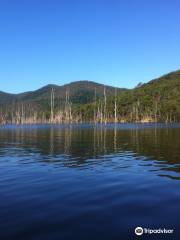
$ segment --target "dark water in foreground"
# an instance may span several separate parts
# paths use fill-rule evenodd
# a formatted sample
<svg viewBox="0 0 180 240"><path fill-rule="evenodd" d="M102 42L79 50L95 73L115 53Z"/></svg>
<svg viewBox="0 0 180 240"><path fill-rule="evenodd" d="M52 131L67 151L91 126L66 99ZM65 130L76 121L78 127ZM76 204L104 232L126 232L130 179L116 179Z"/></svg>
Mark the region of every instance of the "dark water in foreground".
<svg viewBox="0 0 180 240"><path fill-rule="evenodd" d="M99 126L95 128L91 126L53 126L13 127L0 127L0 240L9 239L27 240L31 239L35 240L58 239L62 240L117 239L180 239L180 126L160 125L132 125L122 124L115 127L109 124L106 128ZM162 234L144 235L137 238L133 230L138 226L145 228L163 228L174 229L174 234Z"/></svg>

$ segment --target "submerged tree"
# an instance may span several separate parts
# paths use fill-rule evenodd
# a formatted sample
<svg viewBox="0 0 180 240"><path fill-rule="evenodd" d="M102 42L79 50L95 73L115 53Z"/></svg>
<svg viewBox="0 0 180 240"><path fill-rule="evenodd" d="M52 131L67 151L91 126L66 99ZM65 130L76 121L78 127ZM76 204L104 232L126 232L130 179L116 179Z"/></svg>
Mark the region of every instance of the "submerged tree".
<svg viewBox="0 0 180 240"><path fill-rule="evenodd" d="M54 119L54 90L52 87L51 92L51 104L50 102L51 106L51 111L50 122L53 123Z"/></svg>

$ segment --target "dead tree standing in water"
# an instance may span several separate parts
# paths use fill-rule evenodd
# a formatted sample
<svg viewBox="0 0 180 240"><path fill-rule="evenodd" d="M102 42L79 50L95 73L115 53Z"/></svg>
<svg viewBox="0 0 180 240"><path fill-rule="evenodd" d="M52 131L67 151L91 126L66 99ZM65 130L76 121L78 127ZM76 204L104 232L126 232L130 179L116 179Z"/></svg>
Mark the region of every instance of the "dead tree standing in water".
<svg viewBox="0 0 180 240"><path fill-rule="evenodd" d="M51 111L50 122L53 123L54 117L54 90L52 87L51 94Z"/></svg>
<svg viewBox="0 0 180 240"><path fill-rule="evenodd" d="M114 109L114 122L117 123L117 90L115 87L115 96Z"/></svg>
<svg viewBox="0 0 180 240"><path fill-rule="evenodd" d="M106 125L107 121L107 103L106 90L106 89L104 85L104 122Z"/></svg>
<svg viewBox="0 0 180 240"><path fill-rule="evenodd" d="M97 122L97 118L96 107L96 87L95 89L94 102L94 124L98 123Z"/></svg>

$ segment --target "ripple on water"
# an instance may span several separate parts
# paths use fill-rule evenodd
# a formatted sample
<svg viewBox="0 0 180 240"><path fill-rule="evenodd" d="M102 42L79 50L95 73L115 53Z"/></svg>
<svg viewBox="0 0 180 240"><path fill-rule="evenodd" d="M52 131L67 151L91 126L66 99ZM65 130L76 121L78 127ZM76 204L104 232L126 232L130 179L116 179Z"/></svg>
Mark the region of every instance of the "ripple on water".
<svg viewBox="0 0 180 240"><path fill-rule="evenodd" d="M131 240L134 236L134 227L138 225L148 227L152 226L159 227L172 227L176 229L176 233L179 234L180 196L179 190L180 170L180 128L175 128L168 126L168 131L164 125L155 128L151 125L146 128L142 125L135 126L129 125L116 127L112 126L104 128L100 125L96 129L87 126L82 128L46 127L20 128L16 130L12 127L7 130L0 129L0 170L1 174L0 183L0 222L1 226L0 235L12 239L26 239L26 235L31 239L53 239L59 239L59 235L65 239L72 239L73 232L73 239L103 239L119 239L119 235L123 239L127 239L127 232Z"/></svg>

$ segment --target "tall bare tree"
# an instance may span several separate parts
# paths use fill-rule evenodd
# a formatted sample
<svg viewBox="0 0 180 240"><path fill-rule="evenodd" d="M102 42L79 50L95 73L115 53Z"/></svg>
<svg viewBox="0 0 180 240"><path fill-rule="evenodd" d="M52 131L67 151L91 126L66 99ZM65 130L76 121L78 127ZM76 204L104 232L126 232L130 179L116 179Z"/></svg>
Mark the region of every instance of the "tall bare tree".
<svg viewBox="0 0 180 240"><path fill-rule="evenodd" d="M98 123L97 122L97 118L96 107L96 97L97 99L96 92L96 88L95 86L94 99L94 124Z"/></svg>
<svg viewBox="0 0 180 240"><path fill-rule="evenodd" d="M104 122L106 125L107 121L107 103L106 90L106 89L104 85Z"/></svg>
<svg viewBox="0 0 180 240"><path fill-rule="evenodd" d="M114 106L114 122L117 123L117 90L115 87L115 93Z"/></svg>
<svg viewBox="0 0 180 240"><path fill-rule="evenodd" d="M54 120L54 90L52 87L51 92L51 113L50 120L52 124Z"/></svg>

